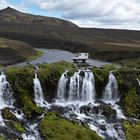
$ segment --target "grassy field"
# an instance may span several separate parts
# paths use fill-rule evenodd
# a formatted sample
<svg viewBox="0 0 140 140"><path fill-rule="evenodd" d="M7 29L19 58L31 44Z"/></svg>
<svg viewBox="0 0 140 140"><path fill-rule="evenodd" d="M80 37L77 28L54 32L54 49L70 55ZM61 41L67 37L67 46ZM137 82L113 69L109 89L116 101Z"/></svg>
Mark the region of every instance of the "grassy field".
<svg viewBox="0 0 140 140"><path fill-rule="evenodd" d="M3 38L0 38L0 66L12 64L24 61L31 60L32 60L42 55L42 52L39 52L34 49L29 45L23 42L19 41L12 40Z"/></svg>

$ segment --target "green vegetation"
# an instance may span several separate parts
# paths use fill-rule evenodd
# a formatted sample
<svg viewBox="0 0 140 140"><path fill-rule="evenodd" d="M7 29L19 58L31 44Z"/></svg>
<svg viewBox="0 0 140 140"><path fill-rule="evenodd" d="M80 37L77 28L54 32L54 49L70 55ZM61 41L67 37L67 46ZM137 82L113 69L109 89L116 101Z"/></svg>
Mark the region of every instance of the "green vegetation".
<svg viewBox="0 0 140 140"><path fill-rule="evenodd" d="M11 64L19 62L28 61L33 60L43 55L43 52L37 51L34 49L29 45L23 42L14 40L4 39L5 38L0 38L0 57L1 55L0 65L4 65Z"/></svg>
<svg viewBox="0 0 140 140"><path fill-rule="evenodd" d="M140 122L135 122L131 123L131 122L124 121L123 123L123 127L127 138L129 140L139 140L140 138Z"/></svg>
<svg viewBox="0 0 140 140"><path fill-rule="evenodd" d="M73 123L63 118L57 116L56 114L50 112L45 115L45 116L42 120L39 126L39 129L41 133L45 139L46 140L60 140L64 139L71 140L102 140L102 138L100 137L94 132L88 128L86 127L81 126L77 124L73 124Z"/></svg>
<svg viewBox="0 0 140 140"><path fill-rule="evenodd" d="M117 68L113 65L106 65L100 68L98 68L94 67L92 70L94 74L95 80L95 85L98 99L99 98L100 98L106 85L108 81L108 76L110 71L114 70Z"/></svg>
<svg viewBox="0 0 140 140"><path fill-rule="evenodd" d="M33 100L34 96L33 85L34 72L34 68L32 66L29 66L25 67L12 67L7 69L6 72L7 77L11 85L14 92L14 97L16 100L15 105L19 107L24 113L29 118L33 116L40 115L41 115L42 111L42 109L36 106L36 105Z"/></svg>
<svg viewBox="0 0 140 140"><path fill-rule="evenodd" d="M26 130L19 122L15 121L11 121L6 123L8 124L6 125L13 127L11 128L17 129L15 130L21 133L25 133L26 131Z"/></svg>
<svg viewBox="0 0 140 140"><path fill-rule="evenodd" d="M16 120L16 117L10 112L10 108L6 108L2 110L2 115L4 119L11 120Z"/></svg>
<svg viewBox="0 0 140 140"><path fill-rule="evenodd" d="M0 135L0 140L7 140L5 137L1 136Z"/></svg>

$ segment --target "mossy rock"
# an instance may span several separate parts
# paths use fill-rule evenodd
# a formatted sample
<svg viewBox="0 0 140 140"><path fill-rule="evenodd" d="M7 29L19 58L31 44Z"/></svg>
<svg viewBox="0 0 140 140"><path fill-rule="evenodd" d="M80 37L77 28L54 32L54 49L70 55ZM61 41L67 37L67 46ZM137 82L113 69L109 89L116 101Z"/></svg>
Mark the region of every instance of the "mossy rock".
<svg viewBox="0 0 140 140"><path fill-rule="evenodd" d="M9 120L16 120L16 116L10 112L10 108L6 108L2 110L1 113L3 118Z"/></svg>
<svg viewBox="0 0 140 140"><path fill-rule="evenodd" d="M77 124L73 124L73 123L63 118L59 117L54 113L48 112L42 120L39 126L39 129L41 133L45 140L63 140L61 139L72 140L102 140L102 138L100 137L94 132L88 128L81 126Z"/></svg>
<svg viewBox="0 0 140 140"><path fill-rule="evenodd" d="M36 105L32 99L28 94L26 91L27 90L20 90L21 94L21 96L19 98L19 102L21 109L25 115L29 118L41 115L43 111L40 107L36 106Z"/></svg>
<svg viewBox="0 0 140 140"><path fill-rule="evenodd" d="M18 132L22 133L26 133L26 130L19 122L15 121L10 121L5 123L7 124L7 125L12 127L13 128Z"/></svg>
<svg viewBox="0 0 140 140"><path fill-rule="evenodd" d="M0 140L9 140L4 137L5 136L0 136Z"/></svg>
<svg viewBox="0 0 140 140"><path fill-rule="evenodd" d="M123 122L123 126L127 139L130 140L140 140L140 122L132 122L134 123L130 122L132 123L125 121Z"/></svg>
<svg viewBox="0 0 140 140"><path fill-rule="evenodd" d="M107 85L108 81L109 72L115 69L115 66L113 65L106 65L100 68L98 68L94 67L92 70L93 73L95 78L95 86L97 94L97 98L101 98L102 96L102 94L106 85Z"/></svg>
<svg viewBox="0 0 140 140"><path fill-rule="evenodd" d="M70 77L72 77L77 70L76 68L74 68L70 69L67 73L67 76Z"/></svg>
<svg viewBox="0 0 140 140"><path fill-rule="evenodd" d="M130 89L126 94L125 92L125 96L122 101L123 107L128 116L138 118L140 118L140 108L139 110L140 106L140 99L136 92L136 90L137 89L134 88Z"/></svg>

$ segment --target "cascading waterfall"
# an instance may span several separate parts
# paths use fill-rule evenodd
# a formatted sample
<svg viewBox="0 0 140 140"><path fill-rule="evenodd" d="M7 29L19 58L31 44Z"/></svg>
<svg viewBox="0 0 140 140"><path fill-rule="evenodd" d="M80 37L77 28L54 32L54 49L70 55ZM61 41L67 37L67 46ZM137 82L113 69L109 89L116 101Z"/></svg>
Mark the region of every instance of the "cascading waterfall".
<svg viewBox="0 0 140 140"><path fill-rule="evenodd" d="M70 79L67 75L67 72L69 71L64 72L61 77L58 84L57 98L56 102L60 102L61 103L63 101L68 103L71 102L73 103L84 102L85 104L90 103L94 101L95 93L94 80L94 76L92 72L88 70L79 70L79 71L74 73L74 74ZM84 73L84 76L81 76L80 74L81 72Z"/></svg>
<svg viewBox="0 0 140 140"><path fill-rule="evenodd" d="M83 79L82 94L81 93L82 97L82 101L88 101L92 103L93 101L94 103L95 96L95 92L96 94L95 89L95 82L93 73L89 71L85 71L85 78Z"/></svg>
<svg viewBox="0 0 140 140"><path fill-rule="evenodd" d="M119 95L118 84L116 79L112 72L112 70L109 75L108 82L107 86L106 86L104 91L103 94L102 101L108 104L111 104L111 106L115 111L116 109L117 117L117 118L121 119L122 118L124 119L125 118L124 114L123 114L121 109L120 106L119 106L116 104L119 100Z"/></svg>
<svg viewBox="0 0 140 140"><path fill-rule="evenodd" d="M122 129L121 123L117 121L117 120L122 118L124 117L122 112L120 108L117 104L115 104L118 100L119 96L117 80L116 79L112 72L110 72L109 79L108 83L103 94L104 94L102 100L106 103L110 103L112 108L112 109L116 110L117 116L117 117L116 121L115 121L111 123L109 119L105 117L107 116L102 115L102 110L100 110L97 114L91 111L85 113L80 111L83 106L88 106L88 108L101 107L99 106L103 104L97 101L95 97L95 83L94 76L92 72L88 70L78 70L80 71L74 73L74 74L70 79L67 75L67 71L63 73L60 79L58 84L57 99L55 105L57 106L61 106L65 109L66 107L66 110L63 115L69 119L71 120L75 119L81 121L87 122L91 129L95 131L106 140L110 139L117 140L126 140L124 133ZM73 116L78 116L75 118L71 117Z"/></svg>
<svg viewBox="0 0 140 140"><path fill-rule="evenodd" d="M13 104L14 101L12 97L12 93L9 83L6 78L6 77L3 72L2 72L0 76L0 110L5 109L3 108L10 107L11 108ZM1 115L1 110L0 113L0 124L1 126L5 126L4 121Z"/></svg>
<svg viewBox="0 0 140 140"><path fill-rule="evenodd" d="M110 72L110 73L107 86L106 86L104 91L103 94L102 100L106 103L115 104L113 103L117 102L118 96L119 98L118 84L116 79L112 72Z"/></svg>
<svg viewBox="0 0 140 140"><path fill-rule="evenodd" d="M9 83L6 78L6 77L3 72L2 72L0 76L0 109L2 109L6 107L12 107L13 103L12 93Z"/></svg>
<svg viewBox="0 0 140 140"><path fill-rule="evenodd" d="M37 105L37 106L44 107L48 107L47 103L44 98L42 89L41 84L39 80L37 75L37 71L35 71L35 78L33 79L34 89L34 99Z"/></svg>
<svg viewBox="0 0 140 140"><path fill-rule="evenodd" d="M58 83L57 97L58 100L64 101L65 97L66 90L66 86L68 81L67 74L68 71L65 71L62 75Z"/></svg>

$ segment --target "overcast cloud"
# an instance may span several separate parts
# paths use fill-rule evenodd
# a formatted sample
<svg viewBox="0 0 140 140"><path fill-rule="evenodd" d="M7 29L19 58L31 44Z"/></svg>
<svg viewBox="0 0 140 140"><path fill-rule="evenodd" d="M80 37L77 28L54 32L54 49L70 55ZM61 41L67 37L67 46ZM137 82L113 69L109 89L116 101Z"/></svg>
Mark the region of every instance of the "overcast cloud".
<svg viewBox="0 0 140 140"><path fill-rule="evenodd" d="M42 10L45 10L51 12L57 11L62 13L62 18L67 19L72 21L80 26L87 27L95 27L112 28L116 28L135 29L140 29L140 0L22 0L22 4L20 5L33 5L37 7ZM6 0L2 0L4 2L1 4L5 5L6 4Z"/></svg>

